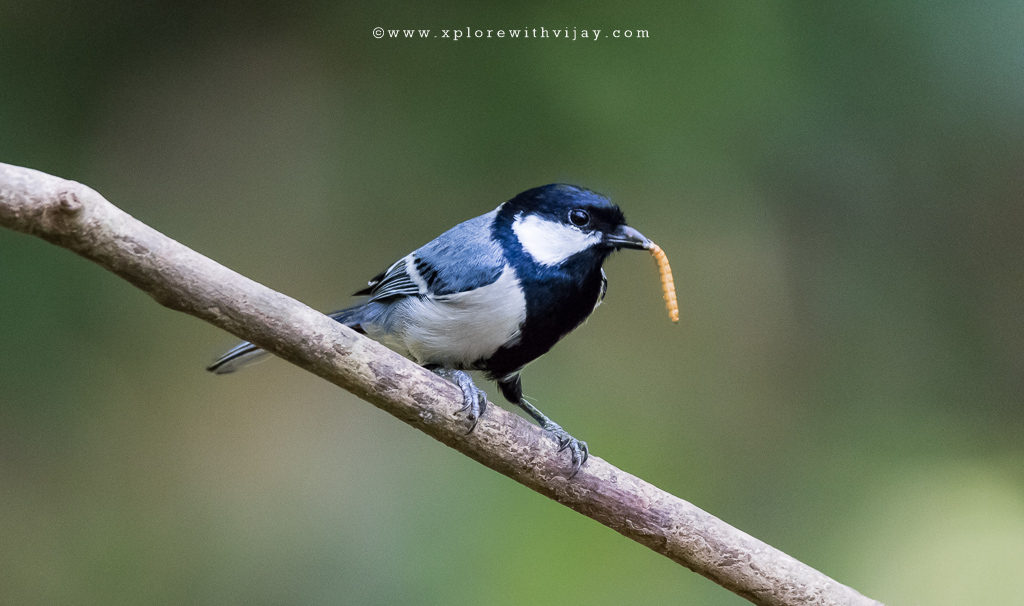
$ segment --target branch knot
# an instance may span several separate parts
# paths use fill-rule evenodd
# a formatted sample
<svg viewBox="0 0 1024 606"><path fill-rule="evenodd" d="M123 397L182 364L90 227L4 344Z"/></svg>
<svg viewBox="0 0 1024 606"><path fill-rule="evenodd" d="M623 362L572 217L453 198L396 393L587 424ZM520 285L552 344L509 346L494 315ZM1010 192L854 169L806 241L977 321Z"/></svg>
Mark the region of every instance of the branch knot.
<svg viewBox="0 0 1024 606"><path fill-rule="evenodd" d="M81 212L83 205L74 191L70 190L61 190L57 196L58 204L57 206L60 211L66 214L73 215Z"/></svg>

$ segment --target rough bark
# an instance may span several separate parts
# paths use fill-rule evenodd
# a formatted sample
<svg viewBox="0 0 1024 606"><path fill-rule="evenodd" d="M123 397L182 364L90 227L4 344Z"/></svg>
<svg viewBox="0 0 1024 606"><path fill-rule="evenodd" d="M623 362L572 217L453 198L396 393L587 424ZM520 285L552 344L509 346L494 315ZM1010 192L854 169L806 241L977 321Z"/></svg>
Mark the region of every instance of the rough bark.
<svg viewBox="0 0 1024 606"><path fill-rule="evenodd" d="M196 316L258 345L347 390L466 455L656 551L757 604L875 605L880 604L694 506L592 455L575 478L567 478L568 459L542 430L498 406L490 405L474 431L467 435L465 419L454 414L462 402L457 387L295 300L267 288L216 263L129 216L87 186L28 169L0 163L0 225L43 238L98 263L153 296L161 305Z"/></svg>

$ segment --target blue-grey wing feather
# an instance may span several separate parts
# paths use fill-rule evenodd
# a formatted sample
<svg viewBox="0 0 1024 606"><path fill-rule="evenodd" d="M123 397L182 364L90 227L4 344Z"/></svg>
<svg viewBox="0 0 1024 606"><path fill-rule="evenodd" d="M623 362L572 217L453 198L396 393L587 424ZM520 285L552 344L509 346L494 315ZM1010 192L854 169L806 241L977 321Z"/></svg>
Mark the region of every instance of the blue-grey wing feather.
<svg viewBox="0 0 1024 606"><path fill-rule="evenodd" d="M390 297L419 294L419 286L414 283L411 277L407 272L406 258L403 257L383 272L371 280L368 288L356 293L358 295L371 295L371 301L385 299Z"/></svg>
<svg viewBox="0 0 1024 606"><path fill-rule="evenodd" d="M464 222L452 228L397 262L370 281L370 287L356 294L368 294L373 301L399 296L433 295L442 296L471 290L495 282L504 270L505 260L499 243L493 241L490 231L495 211Z"/></svg>

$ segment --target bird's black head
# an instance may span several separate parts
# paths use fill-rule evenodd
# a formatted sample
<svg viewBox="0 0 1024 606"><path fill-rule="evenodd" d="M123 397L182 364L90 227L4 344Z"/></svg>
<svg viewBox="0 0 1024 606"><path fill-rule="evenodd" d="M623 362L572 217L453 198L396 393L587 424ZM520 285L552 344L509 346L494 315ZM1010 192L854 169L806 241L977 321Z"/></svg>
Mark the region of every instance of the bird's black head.
<svg viewBox="0 0 1024 606"><path fill-rule="evenodd" d="M508 220L512 231L525 252L541 265L558 265L577 254L586 253L596 255L600 263L611 251L622 248L649 249L650 241L639 232L626 224L623 212L605 197L585 188L564 184L551 184L527 190L502 205L498 214Z"/></svg>

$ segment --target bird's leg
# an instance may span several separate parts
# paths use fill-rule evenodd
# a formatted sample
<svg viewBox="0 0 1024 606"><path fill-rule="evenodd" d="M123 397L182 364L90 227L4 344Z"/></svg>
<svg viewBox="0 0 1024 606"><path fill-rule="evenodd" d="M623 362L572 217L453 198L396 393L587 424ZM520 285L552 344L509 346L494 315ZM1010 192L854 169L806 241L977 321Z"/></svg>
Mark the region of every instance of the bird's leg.
<svg viewBox="0 0 1024 606"><path fill-rule="evenodd" d="M522 396L521 377L517 374L499 380L498 384L503 394L507 399L516 404L534 419L545 430L552 434L559 446L558 451L568 450L571 456L572 472L569 477L574 477L578 472L589 456L589 450L586 442L573 437L559 425L551 420Z"/></svg>
<svg viewBox="0 0 1024 606"><path fill-rule="evenodd" d="M471 433L475 429L477 422L484 412L487 404L487 396L485 392L477 387L468 373L460 370L438 367L428 368L437 375L454 383L459 387L463 395L463 405L456 413L467 412L467 418L473 423L467 433Z"/></svg>
<svg viewBox="0 0 1024 606"><path fill-rule="evenodd" d="M538 424L555 438L559 445L559 452L569 450L571 456L572 468L571 478L576 475L589 456L588 446L586 442L575 438L567 432L559 425L551 420L534 406L522 398L516 404L536 420Z"/></svg>

